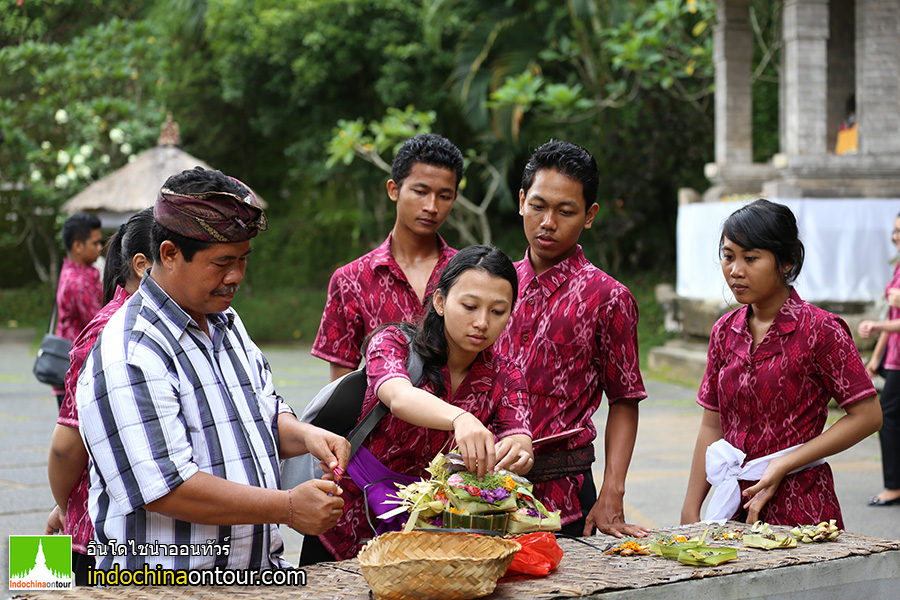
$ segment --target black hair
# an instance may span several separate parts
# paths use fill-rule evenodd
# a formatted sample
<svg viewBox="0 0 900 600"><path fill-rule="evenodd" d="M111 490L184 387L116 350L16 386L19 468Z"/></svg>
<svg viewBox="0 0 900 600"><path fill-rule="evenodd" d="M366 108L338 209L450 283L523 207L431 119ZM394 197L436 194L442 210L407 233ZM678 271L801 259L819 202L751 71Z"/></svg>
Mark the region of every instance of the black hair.
<svg viewBox="0 0 900 600"><path fill-rule="evenodd" d="M533 184L537 172L543 169L552 169L573 180L581 183L586 210L597 201L599 191L600 177L597 164L592 154L579 145L565 141L552 139L536 149L524 168L521 187L526 195Z"/></svg>
<svg viewBox="0 0 900 600"><path fill-rule="evenodd" d="M746 250L756 249L769 251L773 253L778 271L784 273L785 283L790 286L800 274L805 256L804 246L800 240L795 216L788 207L763 199L758 199L732 213L723 224L719 245L720 253L726 237ZM785 273L784 269L787 265L791 265L790 269Z"/></svg>
<svg viewBox="0 0 900 600"><path fill-rule="evenodd" d="M124 286L128 280L134 273L132 260L135 255L142 254L149 259L151 255L151 233L154 223L153 208L149 207L131 216L107 242L104 252L106 258L103 275L103 305L111 301L115 294L117 286Z"/></svg>
<svg viewBox="0 0 900 600"><path fill-rule="evenodd" d="M222 192L243 197L250 193L249 189L237 180L219 171L197 166L193 169L185 170L168 178L162 187L177 193L196 194L211 192ZM161 259L159 248L163 241L170 241L178 247L186 262L190 262L197 252L211 247L212 243L188 238L164 227L158 223L154 222L152 233L152 261L158 263Z"/></svg>
<svg viewBox="0 0 900 600"><path fill-rule="evenodd" d="M395 326L401 329L412 342L414 350L423 358L423 375L434 384L438 391L438 396L447 392L442 376L442 367L448 363L448 349L443 316L439 315L434 307L431 294L426 302L427 309L421 323L416 326L410 323L387 324L377 328L366 338L363 344L364 350L373 334L389 326ZM510 312L514 307L518 291L518 276L512 261L499 249L490 245L473 245L460 250L449 262L442 273L437 288L445 299L460 276L467 270L477 269L508 281L512 287L512 300Z"/></svg>
<svg viewBox="0 0 900 600"><path fill-rule="evenodd" d="M457 191L463 175L463 167L464 163L462 154L458 148L445 138L437 134L419 134L407 140L396 154L392 163L391 178L400 188L415 164L420 163L448 169L456 173L456 187Z"/></svg>
<svg viewBox="0 0 900 600"><path fill-rule="evenodd" d="M78 241L83 243L90 237L94 230L99 230L101 227L101 222L97 216L89 213L80 212L73 214L67 218L64 224L62 234L64 246L67 252L71 250L74 243Z"/></svg>

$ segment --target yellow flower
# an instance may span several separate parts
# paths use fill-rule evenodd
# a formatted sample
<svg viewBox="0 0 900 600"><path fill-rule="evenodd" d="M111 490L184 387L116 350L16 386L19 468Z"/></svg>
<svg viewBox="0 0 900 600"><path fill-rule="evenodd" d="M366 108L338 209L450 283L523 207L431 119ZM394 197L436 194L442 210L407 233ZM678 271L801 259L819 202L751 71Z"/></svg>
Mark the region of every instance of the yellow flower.
<svg viewBox="0 0 900 600"><path fill-rule="evenodd" d="M511 492L517 488L517 484L516 483L511 476L507 475L504 480L503 484L506 489Z"/></svg>

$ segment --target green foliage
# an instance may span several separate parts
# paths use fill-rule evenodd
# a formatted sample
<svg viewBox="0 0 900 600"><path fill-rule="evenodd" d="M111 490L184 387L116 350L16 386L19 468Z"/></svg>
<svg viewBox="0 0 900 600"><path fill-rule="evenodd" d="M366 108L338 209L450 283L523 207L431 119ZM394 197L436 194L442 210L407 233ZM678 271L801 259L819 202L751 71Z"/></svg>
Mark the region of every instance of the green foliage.
<svg viewBox="0 0 900 600"><path fill-rule="evenodd" d="M603 43L604 50L610 55L613 69L636 78L636 84L645 89L659 88L674 93L679 99L692 100L712 93L713 66L711 30L709 26L714 16L713 0L657 0L642 10L638 2L635 21L627 21L605 31L607 37Z"/></svg>
<svg viewBox="0 0 900 600"><path fill-rule="evenodd" d="M453 210L461 230L482 231L479 218L490 224L494 243L518 258L526 247L515 203L521 170L532 149L552 136L580 143L596 156L603 179L600 219L581 238L588 256L613 274L674 262L675 193L680 186L704 187L702 167L712 156L711 47L714 0L504 0L496 3L477 0L127 0L112 3L94 0L10 0L0 24L0 127L6 138L0 149L0 244L13 267L4 265L4 282L27 280L30 260L51 269L58 250L59 204L153 143L166 108L174 113L187 151L252 185L269 202L270 230L258 238L243 300L245 317L283 325L259 325L260 335L274 339L300 328L302 340L317 323L323 299L309 300L302 290L324 290L331 271L382 241L394 217L384 191L385 167L404 138L424 129L440 132L465 151L467 166L464 192L477 210ZM764 120L754 130L757 155L777 146L777 98L772 81L776 73L780 2L754 0L752 14L767 45L759 50L753 66L764 65L754 82L754 101ZM445 225L445 237L458 246L469 242ZM309 324L293 325L294 313L309 309Z"/></svg>
<svg viewBox="0 0 900 600"><path fill-rule="evenodd" d="M594 247L599 264L612 270L673 261L676 188L686 185L704 186L700 167L712 153L712 41L710 24L715 15L713 0L659 0L627 1L569 0L565 2L496 2L464 31L457 46L452 88L466 108L464 115L473 128L490 128L494 143L514 148L516 165L524 164L530 150L551 137L571 140L589 149L597 159L605 186L600 199L601 209L593 229L582 237L585 245ZM468 3L447 0L439 4L443 15ZM516 190L517 170L510 168L510 187Z"/></svg>
<svg viewBox="0 0 900 600"><path fill-rule="evenodd" d="M53 304L53 292L42 285L32 284L26 286L11 288L0 288L0 328L34 328L40 331L46 331L48 326Z"/></svg>
<svg viewBox="0 0 900 600"><path fill-rule="evenodd" d="M590 118L598 111L614 106L621 106L633 99L637 90L661 89L704 110L700 100L711 94L713 73L711 32L709 25L714 15L713 0L657 0L653 2L624 3L617 14L607 16L610 26L603 26L598 2L567 2L568 10L546 4L512 17L500 12L471 28L466 37L475 39L469 44L462 44L458 56L458 73L466 73L463 81L472 82L478 78L478 71L491 70L493 81L503 81L500 86L492 86L488 107L498 110L509 109L514 120L534 108L552 119L569 121ZM531 50L526 52L502 38L505 33L511 35L509 24L512 19L519 25L525 19L551 24L543 35L531 38ZM462 95L473 91L463 83L458 90ZM479 47L480 40L481 49L474 58L471 49Z"/></svg>
<svg viewBox="0 0 900 600"><path fill-rule="evenodd" d="M30 41L49 42L54 41L61 42L76 36L97 23L115 17L134 19L143 13L149 1L142 0L127 0L112 2L101 0L6 0L3 4L3 17L0 21L0 47L15 45Z"/></svg>
<svg viewBox="0 0 900 600"><path fill-rule="evenodd" d="M325 289L332 270L371 249L372 245L359 226L362 221L359 213L363 208L347 202L346 196L355 197L353 189L319 185L300 195L293 202L280 204L277 210L268 210L271 228L254 239L254 251L245 281L253 294L269 287L288 287L296 289L317 287ZM388 232L384 230L376 243L381 242Z"/></svg>
<svg viewBox="0 0 900 600"><path fill-rule="evenodd" d="M93 181L104 176L133 158L136 153L154 143L163 112L153 93L162 74L156 69L162 49L152 29L143 23L114 18L106 22L85 29L77 36L59 43L30 40L0 48L0 127L7 139L0 149L3 182L9 190L0 197L0 207L13 225L0 240L0 244L25 241L35 262L35 268L42 279L54 279L57 261L56 231L63 218L53 218L62 202ZM49 263L40 263L45 256Z"/></svg>
<svg viewBox="0 0 900 600"><path fill-rule="evenodd" d="M342 2L275 0L255 3L254 10L247 10L246 3L223 0L209 1L205 20L211 55L225 101L245 113L244 121L261 142L270 145L276 137L283 154L280 161L265 165L273 172L262 175L263 186L284 184L285 173L291 182L325 178L323 149L330 136L331 125L341 118L372 118L382 115L388 107L414 103L428 111L444 102L440 89L451 55L425 48L418 31L419 5L402 0L349 0ZM267 168L258 164L257 171Z"/></svg>
<svg viewBox="0 0 900 600"><path fill-rule="evenodd" d="M629 288L639 307L638 338L639 355L642 371L646 372L648 363L649 350L654 347L664 346L665 342L677 336L665 330L665 315L656 300L655 291L656 286L661 283L673 283L675 279L674 273L667 270L654 269L636 273L623 273L618 279Z"/></svg>
<svg viewBox="0 0 900 600"><path fill-rule="evenodd" d="M259 344L269 343L301 342L310 344L315 340L325 303L326 295L326 288L280 287L269 286L264 289L256 290L251 294L241 291L235 298L233 304L254 341Z"/></svg>
<svg viewBox="0 0 900 600"><path fill-rule="evenodd" d="M752 93L753 159L757 162L766 162L780 149L779 110L779 83L782 18L782 3L769 0L755 0L750 7L750 19L755 37L752 82Z"/></svg>
<svg viewBox="0 0 900 600"><path fill-rule="evenodd" d="M404 110L388 108L386 114L382 120L364 124L362 117L352 122L342 119L338 121L334 136L327 143L326 150L328 157L326 167L331 169L339 162L349 166L358 152L365 155L371 162L375 162L384 154L394 155L405 140L420 133L429 133L436 118L435 111L423 112L416 111L413 106L409 106Z"/></svg>

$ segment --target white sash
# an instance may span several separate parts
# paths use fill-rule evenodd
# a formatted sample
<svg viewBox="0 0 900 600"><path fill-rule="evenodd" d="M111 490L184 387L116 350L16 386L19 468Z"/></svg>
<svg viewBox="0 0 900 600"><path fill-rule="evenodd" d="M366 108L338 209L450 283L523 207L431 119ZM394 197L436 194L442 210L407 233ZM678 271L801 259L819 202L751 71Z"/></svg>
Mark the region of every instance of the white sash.
<svg viewBox="0 0 900 600"><path fill-rule="evenodd" d="M732 517L741 505L741 496L738 480L757 481L761 478L767 466L771 460L789 453L803 444L799 444L771 454L749 461L745 466L741 466L747 455L723 439L720 439L707 448L705 460L706 464L707 481L716 488L707 508L703 522L720 521ZM822 458L793 470L789 474L823 464L826 460Z"/></svg>

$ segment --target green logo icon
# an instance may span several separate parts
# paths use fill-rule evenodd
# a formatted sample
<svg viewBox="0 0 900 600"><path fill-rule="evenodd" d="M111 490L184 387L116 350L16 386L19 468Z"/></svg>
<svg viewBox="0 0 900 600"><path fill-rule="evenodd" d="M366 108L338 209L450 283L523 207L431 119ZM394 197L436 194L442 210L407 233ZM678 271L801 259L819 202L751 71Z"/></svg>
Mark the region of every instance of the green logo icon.
<svg viewBox="0 0 900 600"><path fill-rule="evenodd" d="M9 536L9 590L42 590L69 589L73 588L72 573L72 545L71 536L57 535L45 536Z"/></svg>

